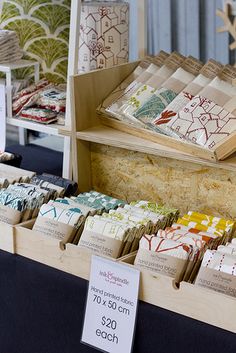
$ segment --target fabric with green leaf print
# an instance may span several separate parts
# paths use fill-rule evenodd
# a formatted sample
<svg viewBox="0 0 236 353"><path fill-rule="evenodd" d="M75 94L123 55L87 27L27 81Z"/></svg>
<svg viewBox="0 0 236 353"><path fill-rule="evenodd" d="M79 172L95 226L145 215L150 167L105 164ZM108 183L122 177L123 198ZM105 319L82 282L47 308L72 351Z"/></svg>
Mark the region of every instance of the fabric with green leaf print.
<svg viewBox="0 0 236 353"><path fill-rule="evenodd" d="M0 29L6 29L15 31L19 37L20 45L24 52L24 59L35 60L40 63L40 73L41 77L45 77L55 83L64 83L67 79L68 51L69 43L70 15L70 0L0 0L0 9L2 5L2 11L0 19ZM23 78L26 73L29 76L33 76L33 68L17 70L16 75L17 78Z"/></svg>
<svg viewBox="0 0 236 353"><path fill-rule="evenodd" d="M121 111L128 117L133 116L134 113L156 92L157 88L154 88L146 84L144 84L131 96L128 102Z"/></svg>
<svg viewBox="0 0 236 353"><path fill-rule="evenodd" d="M145 103L134 113L134 117L140 121L141 121L151 127L153 127L152 122L156 116L160 114L165 108L177 95L175 92L169 89L162 88L162 89L156 91L149 100Z"/></svg>

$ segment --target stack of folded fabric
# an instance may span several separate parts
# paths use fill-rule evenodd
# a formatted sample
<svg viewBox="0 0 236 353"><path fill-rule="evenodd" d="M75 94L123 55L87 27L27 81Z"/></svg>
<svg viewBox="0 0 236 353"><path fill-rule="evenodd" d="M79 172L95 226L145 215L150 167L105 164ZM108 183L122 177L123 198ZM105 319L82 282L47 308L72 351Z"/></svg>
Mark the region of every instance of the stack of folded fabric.
<svg viewBox="0 0 236 353"><path fill-rule="evenodd" d="M20 48L19 43L19 39L17 36L16 32L7 30L0 30L0 63L10 62L14 62L21 59L23 55L23 51Z"/></svg>
<svg viewBox="0 0 236 353"><path fill-rule="evenodd" d="M219 245L216 250L207 250L203 258L200 270L197 277L195 284L199 286L211 289L231 296L236 297L236 240L235 238L230 242L225 245Z"/></svg>
<svg viewBox="0 0 236 353"><path fill-rule="evenodd" d="M56 198L53 202L52 200L41 207L38 218L37 218L33 228L34 232L42 233L50 237L56 238L65 243L69 242L77 244L79 240L84 227L85 219L89 219L93 215L100 214L106 210L107 212L125 204L123 201L92 190L92 191L80 194L76 197ZM49 218L52 222L47 223Z"/></svg>
<svg viewBox="0 0 236 353"><path fill-rule="evenodd" d="M62 90L47 81L48 80L43 79L37 83L30 86L24 89L14 96L13 101L13 114L21 119L33 121L44 124L54 123L59 121L62 126L64 122L66 103L66 92Z"/></svg>
<svg viewBox="0 0 236 353"><path fill-rule="evenodd" d="M229 65L224 66L214 60L210 60L204 65L198 60L190 56L186 58L175 52L166 57L162 51L156 58L157 62L147 57L124 82L104 101L99 109L102 113L106 112L113 118L123 121L137 128L144 128L159 133L164 134L189 143L193 143L209 149L214 148L228 136L236 131L236 89L233 82L236 78L236 69Z"/></svg>
<svg viewBox="0 0 236 353"><path fill-rule="evenodd" d="M168 212L166 208L159 207L158 205L150 204L153 206L149 208L149 203L146 201L133 202L133 205L121 205L124 207L119 207L108 212L100 215L91 216L86 219L84 230L78 245L83 247L87 247L98 253L113 257L123 256L138 249L139 239L145 234L151 234L171 223L171 219L173 219L173 213L178 214L178 211L172 209ZM103 242L103 247L100 247L96 242L96 238ZM92 238L96 246L90 246ZM108 246L105 248L104 244Z"/></svg>
<svg viewBox="0 0 236 353"><path fill-rule="evenodd" d="M190 211L170 227L166 227L163 231L163 228L153 235L146 235L140 240L139 249L135 262L137 266L147 269L149 267L147 263L143 261L146 251L149 251L164 255L172 258L171 263L173 267L170 273L166 272L161 265L163 259L156 257L156 262L155 266L150 266L150 270L159 272L175 277L177 269L181 272L182 276L181 279L191 282L193 281L202 259L207 249L216 249L220 244L224 244L233 237L235 222L233 221L207 215ZM179 259L183 259L186 261L181 265L183 266L182 271L179 267Z"/></svg>
<svg viewBox="0 0 236 353"><path fill-rule="evenodd" d="M47 174L36 176L31 175L30 179L28 178L29 183L17 183L11 184L5 179L2 180L2 186L5 187L0 190L0 220L7 223L14 224L24 221L26 221L37 216L42 205L58 197L62 197L66 194L71 195L75 193L77 188L77 184L69 180Z"/></svg>
<svg viewBox="0 0 236 353"><path fill-rule="evenodd" d="M35 174L34 172L28 171L21 169L8 165L1 163L0 164L0 188L6 188L8 185L19 182L28 183Z"/></svg>

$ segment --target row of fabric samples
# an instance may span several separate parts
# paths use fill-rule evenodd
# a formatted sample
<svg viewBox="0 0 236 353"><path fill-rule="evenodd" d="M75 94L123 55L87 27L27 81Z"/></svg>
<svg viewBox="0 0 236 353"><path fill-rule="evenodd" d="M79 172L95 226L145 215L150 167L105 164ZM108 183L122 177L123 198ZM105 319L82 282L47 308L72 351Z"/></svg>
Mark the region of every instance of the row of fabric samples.
<svg viewBox="0 0 236 353"><path fill-rule="evenodd" d="M10 184L19 183L29 183L32 178L35 174L34 172L29 171L22 169L17 168L3 163L0 163L0 189L8 187Z"/></svg>
<svg viewBox="0 0 236 353"><path fill-rule="evenodd" d="M77 188L77 184L68 180L47 174L44 174L35 176L27 183L16 183L8 185L7 187L0 190L0 221L6 223L13 225L26 221L36 217L42 205L50 200L58 197L62 197L66 194L70 194L71 191L75 192Z"/></svg>
<svg viewBox="0 0 236 353"><path fill-rule="evenodd" d="M114 258L117 258L133 251L137 250L140 238L146 233L150 234L172 224L178 217L178 210L159 206L152 209L152 204L145 202L143 208L135 205L128 205L123 201L95 191L80 194L76 197L66 198L59 198L41 207L38 217L33 228L34 231L45 234L60 240L61 244L70 242L83 248L87 248L94 253ZM47 219L51 220L50 224Z"/></svg>
<svg viewBox="0 0 236 353"><path fill-rule="evenodd" d="M39 214L33 227L33 231L59 240L63 248L65 243L72 243L77 245L84 229L85 221L96 215L99 215L124 205L124 201L114 198L92 190L91 192L82 193L75 197L71 197L57 198L48 202L49 203L43 205L40 209Z"/></svg>
<svg viewBox="0 0 236 353"><path fill-rule="evenodd" d="M66 104L66 94L65 89L60 86L56 86L45 79L38 82L27 87L17 93L13 98L13 115L20 119L33 121L44 124L55 123L60 125L64 125Z"/></svg>
<svg viewBox="0 0 236 353"><path fill-rule="evenodd" d="M233 82L236 77L236 68L229 65L224 66L211 59L205 65L193 57L185 57L175 52L170 55L161 51L155 58L146 57L133 72L102 104L101 111L107 113L112 117L138 127L144 128L208 148L212 148L236 130L236 88Z"/></svg>
<svg viewBox="0 0 236 353"><path fill-rule="evenodd" d="M135 261L135 265L141 268L147 269L174 278L177 283L183 280L191 283L195 280L197 272L201 264L202 259L207 249L211 251L215 249L220 245L224 244L232 238L235 225L233 221L207 215L190 211L186 214L170 227L168 227L164 230L160 230L156 233L152 235L146 235L141 238L138 252Z"/></svg>
<svg viewBox="0 0 236 353"><path fill-rule="evenodd" d="M23 55L23 51L20 49L19 40L18 36L17 36L16 32L7 30L0 30L0 63L13 62L21 59Z"/></svg>

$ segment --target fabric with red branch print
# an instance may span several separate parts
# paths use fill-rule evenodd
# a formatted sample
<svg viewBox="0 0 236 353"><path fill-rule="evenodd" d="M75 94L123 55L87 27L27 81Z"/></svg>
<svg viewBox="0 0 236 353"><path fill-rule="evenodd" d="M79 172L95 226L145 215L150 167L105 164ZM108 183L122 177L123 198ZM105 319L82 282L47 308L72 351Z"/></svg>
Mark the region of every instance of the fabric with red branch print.
<svg viewBox="0 0 236 353"><path fill-rule="evenodd" d="M180 110L191 100L192 100L194 96L189 93L185 91L181 91L175 98L165 109L165 110L154 119L153 124L159 126L161 130L165 130L162 132L166 132L165 129L165 125L166 125L173 120L173 116L174 118ZM170 132L168 128L167 133Z"/></svg>
<svg viewBox="0 0 236 353"><path fill-rule="evenodd" d="M176 115L176 113L172 111L164 110L166 111L164 111L159 115L161 115L160 118L156 119L155 119L154 123L155 125L159 125L166 124L171 121L171 118Z"/></svg>
<svg viewBox="0 0 236 353"><path fill-rule="evenodd" d="M159 230L157 234L160 238L170 239L176 241L184 243L192 246L193 248L192 256L191 256L190 260L196 260L204 249L207 243L198 236L194 234L184 231L175 230L174 228L169 228L165 230Z"/></svg>
<svg viewBox="0 0 236 353"><path fill-rule="evenodd" d="M175 241L168 239L161 238L157 236L153 235L144 235L141 239L139 245L140 249L142 249L159 253L163 253L166 255L174 257L185 260L187 260L190 256L193 250L192 246L184 243Z"/></svg>
<svg viewBox="0 0 236 353"><path fill-rule="evenodd" d="M198 95L191 100L176 116L176 117L167 124L167 128L178 134L180 137L207 148L211 149L236 130L236 117L209 99Z"/></svg>

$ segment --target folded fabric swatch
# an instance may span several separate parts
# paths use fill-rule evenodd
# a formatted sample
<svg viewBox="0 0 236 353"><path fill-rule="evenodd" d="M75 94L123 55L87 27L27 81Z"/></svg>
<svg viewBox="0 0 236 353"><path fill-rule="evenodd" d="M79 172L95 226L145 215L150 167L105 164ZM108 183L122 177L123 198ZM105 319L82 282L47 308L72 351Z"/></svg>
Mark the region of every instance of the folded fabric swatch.
<svg viewBox="0 0 236 353"><path fill-rule="evenodd" d="M117 199L101 193L92 190L91 192L79 194L74 200L78 202L79 203L98 209L104 209L108 211L111 209L115 209L119 206L125 205L125 201Z"/></svg>
<svg viewBox="0 0 236 353"><path fill-rule="evenodd" d="M214 147L233 132L236 130L236 117L217 104L207 98L198 95L191 100L177 115L177 116L168 123L168 127L182 138L202 146L210 149Z"/></svg>
<svg viewBox="0 0 236 353"><path fill-rule="evenodd" d="M225 220L222 219L222 221L217 223L211 221L207 221L201 217L186 214L182 216L182 219L188 221L192 221L193 223L197 223L205 226L214 228L219 229L228 233L232 233L234 225L234 222L230 221L229 220L228 225Z"/></svg>
<svg viewBox="0 0 236 353"><path fill-rule="evenodd" d="M229 254L235 256L236 256L236 247L233 247L221 245L217 247L217 252L224 254Z"/></svg>
<svg viewBox="0 0 236 353"><path fill-rule="evenodd" d="M103 101L99 110L102 112L111 105L124 95L125 97L125 93L129 91L136 84L138 84L139 77L151 63L155 64L157 67L161 67L161 66L164 61L170 55L163 51L160 51L160 52L157 56L153 57L148 56L144 58L131 74L123 81L121 83L107 98Z"/></svg>
<svg viewBox="0 0 236 353"><path fill-rule="evenodd" d="M49 123L57 121L57 114L54 112L48 109L33 108L29 108L27 109L23 109L20 114L19 117L26 120L36 121L40 123Z"/></svg>
<svg viewBox="0 0 236 353"><path fill-rule="evenodd" d="M60 90L54 87L48 89L46 89L41 92L40 93L36 102L36 103L40 108L49 109L56 112L65 112L66 102L66 92Z"/></svg>
<svg viewBox="0 0 236 353"><path fill-rule="evenodd" d="M78 188L78 184L75 182L71 180L56 176L46 173L41 174L43 175L37 176L43 180L47 181L52 184L59 186L65 189L65 194L63 195L67 196L74 195L76 192Z"/></svg>
<svg viewBox="0 0 236 353"><path fill-rule="evenodd" d="M236 276L236 257L232 255L219 252L215 250L207 250L203 258L202 265L202 267L208 268L217 271L222 272Z"/></svg>
<svg viewBox="0 0 236 353"><path fill-rule="evenodd" d="M188 245L184 243L178 242L172 240L161 238L157 236L153 235L144 235L141 239L139 245L140 249L142 249L164 254L169 256L178 257L176 258L187 260L191 254L193 250L191 245Z"/></svg>
<svg viewBox="0 0 236 353"><path fill-rule="evenodd" d="M34 185L32 184L39 186L41 188L54 190L55 192L56 197L63 196L65 191L66 190L62 187L51 183L45 180L43 180L41 179L36 176L31 179L31 184Z"/></svg>
<svg viewBox="0 0 236 353"><path fill-rule="evenodd" d="M198 248L200 250L201 250L205 247L206 243L201 237L192 233L180 231L170 228L169 228L165 230L159 230L157 234L157 236L161 238L170 239L176 241L180 241L180 242L188 244Z"/></svg>
<svg viewBox="0 0 236 353"><path fill-rule="evenodd" d="M201 223L201 224L218 226L227 227L235 227L235 221L231 220L224 219L219 217L216 217L200 213L191 211L189 211L188 214L191 218L198 219Z"/></svg>
<svg viewBox="0 0 236 353"><path fill-rule="evenodd" d="M109 219L105 219L101 217L96 217L88 216L85 222L84 231L82 232L89 231L94 232L102 235L108 237L122 241L125 241L127 237L130 228L129 225L123 224ZM82 235L83 237L83 232Z"/></svg>
<svg viewBox="0 0 236 353"><path fill-rule="evenodd" d="M166 107L162 113L157 116L153 123L158 126L158 130L159 129L164 133L170 134L171 129L166 128L166 124L167 124L176 117L177 113L187 105L202 89L204 87L211 82L211 81L222 69L223 65L211 59L204 65L200 71L200 74L181 91L175 99Z"/></svg>
<svg viewBox="0 0 236 353"><path fill-rule="evenodd" d="M206 231L209 233L215 234L217 236L221 237L224 235L225 231L221 229L213 227L209 227L201 224L197 222L193 222L192 220L187 220L180 218L182 219L178 219L177 224L181 224L188 227L194 228L201 231Z"/></svg>
<svg viewBox="0 0 236 353"><path fill-rule="evenodd" d="M202 66L202 63L196 59L192 57L188 57L178 69L164 82L160 86L156 78L150 79L147 84L143 86L130 98L128 106L122 110L124 114L129 117L133 116L136 111L143 106L143 104L151 98L153 94L158 95L158 91L163 87L168 91L173 92L177 94L190 82L195 78L196 74L198 74ZM158 76L158 70L157 73Z"/></svg>
<svg viewBox="0 0 236 353"><path fill-rule="evenodd" d="M82 212L79 212L79 210L74 208L68 209L64 209L47 204L43 204L41 208L40 207L39 216L44 217L48 217L46 218L52 219L59 222L73 226L79 225L78 224L80 220L81 222L81 217L83 217Z"/></svg>
<svg viewBox="0 0 236 353"><path fill-rule="evenodd" d="M177 220L179 215L179 210L177 209L165 206L162 206L156 203L142 200L138 201L135 201L130 203L130 205L131 205L144 210L153 212L155 213L164 215L170 217L170 219L172 222Z"/></svg>

